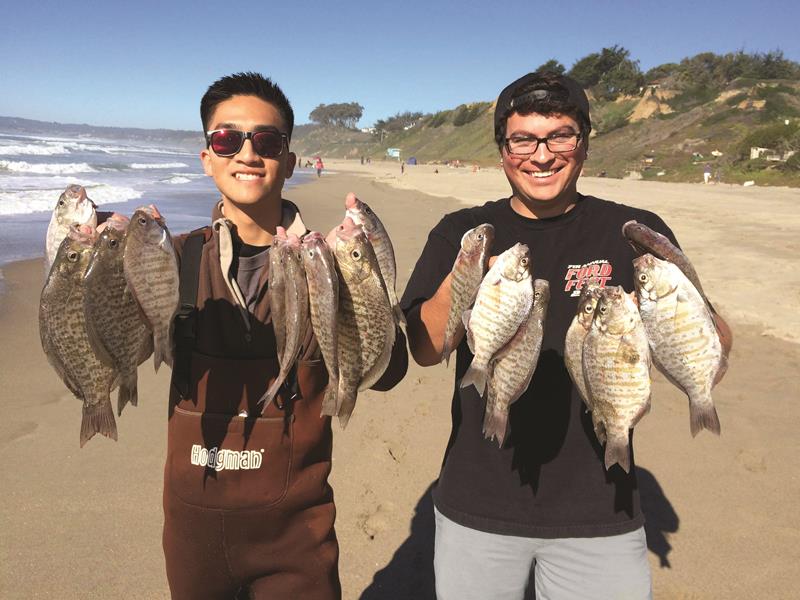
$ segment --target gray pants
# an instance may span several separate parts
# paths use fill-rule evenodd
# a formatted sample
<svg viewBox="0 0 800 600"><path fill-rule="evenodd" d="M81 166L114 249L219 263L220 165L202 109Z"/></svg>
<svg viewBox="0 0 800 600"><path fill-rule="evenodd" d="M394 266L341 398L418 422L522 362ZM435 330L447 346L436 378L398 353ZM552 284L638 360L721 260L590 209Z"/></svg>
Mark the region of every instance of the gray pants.
<svg viewBox="0 0 800 600"><path fill-rule="evenodd" d="M521 537L481 532L455 523L435 510L436 521L434 565L437 600L523 600L532 571L537 600L652 600L651 579L644 528L626 534L606 537L546 539Z"/></svg>

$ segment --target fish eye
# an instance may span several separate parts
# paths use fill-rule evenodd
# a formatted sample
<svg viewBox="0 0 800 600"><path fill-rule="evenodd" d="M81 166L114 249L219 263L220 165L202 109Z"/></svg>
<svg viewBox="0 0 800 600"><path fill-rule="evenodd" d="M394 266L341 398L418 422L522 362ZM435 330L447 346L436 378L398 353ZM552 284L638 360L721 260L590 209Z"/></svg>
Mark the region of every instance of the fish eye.
<svg viewBox="0 0 800 600"><path fill-rule="evenodd" d="M584 308L584 311L587 313L592 313L594 310L594 308L591 303L587 303Z"/></svg>
<svg viewBox="0 0 800 600"><path fill-rule="evenodd" d="M647 274L643 273L642 272L639 276L639 281L643 283L645 283L647 280L648 279Z"/></svg>
<svg viewBox="0 0 800 600"><path fill-rule="evenodd" d="M142 216L141 215L138 219L139 224L142 225L146 225L147 221L146 217Z"/></svg>
<svg viewBox="0 0 800 600"><path fill-rule="evenodd" d="M62 199L61 198L58 202L59 206L63 206L65 205L65 201Z"/></svg>
<svg viewBox="0 0 800 600"><path fill-rule="evenodd" d="M477 239L479 240L482 240L484 238L484 234L480 233L477 235Z"/></svg>
<svg viewBox="0 0 800 600"><path fill-rule="evenodd" d="M607 306L605 305L601 305L599 309L599 310L601 314L605 314L607 311Z"/></svg>
<svg viewBox="0 0 800 600"><path fill-rule="evenodd" d="M522 266L526 266L528 263L528 258L523 257L520 261L520 263Z"/></svg>
<svg viewBox="0 0 800 600"><path fill-rule="evenodd" d="M358 250L353 250L351 253L352 258L356 259L354 260L359 260L361 257L361 252Z"/></svg>
<svg viewBox="0 0 800 600"><path fill-rule="evenodd" d="M74 251L69 251L67 254L67 259L71 262L75 262L78 258L78 252Z"/></svg>
<svg viewBox="0 0 800 600"><path fill-rule="evenodd" d="M115 239L111 239L109 242L109 247L113 248L117 247L118 243L119 242Z"/></svg>

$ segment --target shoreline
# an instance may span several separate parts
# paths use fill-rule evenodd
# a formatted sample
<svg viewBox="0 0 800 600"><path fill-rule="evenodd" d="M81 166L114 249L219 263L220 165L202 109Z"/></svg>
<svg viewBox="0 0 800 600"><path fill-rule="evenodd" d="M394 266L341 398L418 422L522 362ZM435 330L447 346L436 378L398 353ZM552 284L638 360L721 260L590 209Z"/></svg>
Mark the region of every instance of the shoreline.
<svg viewBox="0 0 800 600"><path fill-rule="evenodd" d="M799 217L784 211L784 200L763 200L764 223L739 218L737 211L705 196L682 197L679 189L675 197L647 201L682 207L672 215L656 209L674 229L715 301L731 286L735 304L722 303L736 335L729 372L713 393L724 432L720 438L706 433L691 438L686 397L653 371L653 409L636 428L637 479L642 493L655 598L668 599L789 597L794 593L793 565L800 559L800 518L790 512L784 519L786 499L799 496L797 431L800 425L793 386L800 363L800 346L771 335L765 326L748 324L738 306L752 293L770 315L790 317L777 293L791 301L796 279L768 286L784 267L795 263ZM161 546L163 468L166 450L168 367L154 374L151 360L139 369L139 407L128 407L118 420L119 442L98 437L79 449L80 405L62 385L42 353L38 335L38 299L42 282L41 259L14 262L3 267L8 290L0 298L0 323L8 351L0 356L0 444L5 460L5 500L0 509L1 597L95 599L126 596L135 588L142 598L168 599ZM431 597L433 524L430 489L438 475L451 426L452 366L419 367L411 361L406 378L389 393L363 392L346 431L334 424L332 484L337 506L336 532L340 543L340 570L344 600L400 600ZM308 227L324 231L342 219L344 195L353 190L379 214L395 242L399 291L403 289L431 228L446 213L463 207L465 199L440 198L341 171L286 190L285 197L301 206ZM721 215L719 223L694 222L709 204ZM772 258L752 269L752 260Z"/></svg>

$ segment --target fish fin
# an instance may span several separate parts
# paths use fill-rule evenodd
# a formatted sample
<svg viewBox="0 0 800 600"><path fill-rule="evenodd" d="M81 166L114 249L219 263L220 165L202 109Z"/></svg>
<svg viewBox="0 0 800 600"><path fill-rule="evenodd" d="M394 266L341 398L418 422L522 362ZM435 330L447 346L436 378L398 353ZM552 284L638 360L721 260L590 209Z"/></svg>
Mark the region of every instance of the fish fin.
<svg viewBox="0 0 800 600"><path fill-rule="evenodd" d="M720 362L719 366L712 383L712 388L720 382L727 371L728 367L728 362L727 358L724 353L720 358Z"/></svg>
<svg viewBox="0 0 800 600"><path fill-rule="evenodd" d="M721 431L719 419L714 404L709 402L699 403L695 399L690 397L690 425L692 437L695 437L702 429L706 429L718 435Z"/></svg>
<svg viewBox="0 0 800 600"><path fill-rule="evenodd" d="M355 389L346 390L341 388L341 383L337 395L337 400L339 403L338 414L340 426L343 431L345 429L354 410L357 398L357 390Z"/></svg>
<svg viewBox="0 0 800 600"><path fill-rule="evenodd" d="M463 325L465 329L467 342L470 351L474 354L474 338L471 330L469 326L470 318L471 320L472 309L468 309L462 313L462 319Z"/></svg>
<svg viewBox="0 0 800 600"><path fill-rule="evenodd" d="M117 439L117 430L113 410L110 399L106 398L103 402L91 406L84 404L81 424L80 439L80 446L83 447L97 432L116 441Z"/></svg>
<svg viewBox="0 0 800 600"><path fill-rule="evenodd" d="M486 384L487 374L485 369L476 365L474 359L460 383L460 388L465 388L473 384L480 396L483 396L486 388Z"/></svg>
<svg viewBox="0 0 800 600"><path fill-rule="evenodd" d="M171 368L173 364L172 349L172 344L171 328L166 333L163 331L154 331L154 361L155 371L157 372L161 364L165 363Z"/></svg>
<svg viewBox="0 0 800 600"><path fill-rule="evenodd" d="M330 380L326 389L323 400L321 410L321 416L330 416L332 417L337 415L337 397L338 379L336 380Z"/></svg>
<svg viewBox="0 0 800 600"><path fill-rule="evenodd" d="M630 457L628 435L617 437L609 437L606 443L605 456L605 467L608 471L613 464L618 464L626 473L630 473Z"/></svg>
<svg viewBox="0 0 800 600"><path fill-rule="evenodd" d="M136 374L132 377L128 377L123 379L119 388L117 398L117 415L120 417L124 408L129 402L132 406L138 406L138 384Z"/></svg>
<svg viewBox="0 0 800 600"><path fill-rule="evenodd" d="M647 401L634 416L631 423L631 427L633 427L646 415L650 413L651 407L651 397L648 397Z"/></svg>
<svg viewBox="0 0 800 600"><path fill-rule="evenodd" d="M261 412L262 415L269 405L274 399L284 382L287 374L281 371L267 390L258 401L257 405L263 405Z"/></svg>
<svg viewBox="0 0 800 600"><path fill-rule="evenodd" d="M399 305L400 304L394 304L392 307L396 324L408 325L406 320L405 315Z"/></svg>
<svg viewBox="0 0 800 600"><path fill-rule="evenodd" d="M483 423L483 432L486 439L496 438L499 448L502 448L507 433L508 423L508 419L509 413L505 411L498 409L496 405L491 406L487 405Z"/></svg>
<svg viewBox="0 0 800 600"><path fill-rule="evenodd" d="M597 416L595 411L591 411L594 432L596 437L598 441L601 445L606 443L607 436L605 426L602 420Z"/></svg>

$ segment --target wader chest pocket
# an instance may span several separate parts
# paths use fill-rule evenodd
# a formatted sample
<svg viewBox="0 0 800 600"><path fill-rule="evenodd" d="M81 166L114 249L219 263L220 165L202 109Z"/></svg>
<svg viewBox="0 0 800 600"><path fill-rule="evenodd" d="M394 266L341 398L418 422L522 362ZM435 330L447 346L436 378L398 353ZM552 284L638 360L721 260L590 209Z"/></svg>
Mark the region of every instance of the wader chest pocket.
<svg viewBox="0 0 800 600"><path fill-rule="evenodd" d="M267 507L278 503L286 496L292 464L294 416L259 418L188 411L176 406L169 423L166 483L173 492L186 503L209 508L232 509Z"/></svg>

